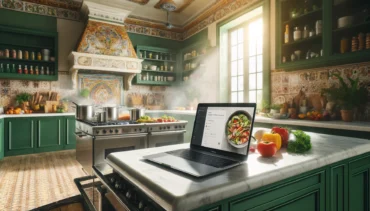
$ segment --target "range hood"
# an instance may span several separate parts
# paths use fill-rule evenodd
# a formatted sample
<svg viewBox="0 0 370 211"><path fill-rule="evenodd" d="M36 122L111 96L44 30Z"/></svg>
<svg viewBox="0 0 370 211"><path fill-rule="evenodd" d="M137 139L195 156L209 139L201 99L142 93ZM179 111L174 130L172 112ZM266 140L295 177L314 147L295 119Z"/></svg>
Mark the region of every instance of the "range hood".
<svg viewBox="0 0 370 211"><path fill-rule="evenodd" d="M93 73L98 73L122 75L124 83L124 89L128 91L131 87L131 83L133 78L137 73L141 73L142 67L142 59L138 59L135 51L123 24L125 19L134 8L132 5L128 5L120 4L121 8L115 5L106 5L100 4L98 0L92 1L87 1L85 0L82 9L82 13L86 14L87 20L87 24L76 51L71 52L68 58L69 62L71 75L74 89L78 88L77 87L78 74L80 70L87 70Z"/></svg>

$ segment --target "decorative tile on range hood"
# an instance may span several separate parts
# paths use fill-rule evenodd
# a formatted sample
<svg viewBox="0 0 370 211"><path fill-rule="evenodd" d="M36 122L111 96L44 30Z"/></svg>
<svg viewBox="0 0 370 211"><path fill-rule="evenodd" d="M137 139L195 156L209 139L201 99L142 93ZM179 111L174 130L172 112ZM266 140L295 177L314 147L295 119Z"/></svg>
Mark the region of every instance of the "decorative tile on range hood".
<svg viewBox="0 0 370 211"><path fill-rule="evenodd" d="M89 70L89 72L104 73L109 73L117 75L122 75L124 78L124 86L125 90L130 89L133 77L142 70L142 59L138 59L136 53L125 28L123 24L124 19L132 10L132 8L125 9L100 3L90 1L84 1L84 10L88 18L87 24L78 46L77 48L77 52L72 52L69 56L70 71L72 76L73 88L77 88L78 74L79 70Z"/></svg>

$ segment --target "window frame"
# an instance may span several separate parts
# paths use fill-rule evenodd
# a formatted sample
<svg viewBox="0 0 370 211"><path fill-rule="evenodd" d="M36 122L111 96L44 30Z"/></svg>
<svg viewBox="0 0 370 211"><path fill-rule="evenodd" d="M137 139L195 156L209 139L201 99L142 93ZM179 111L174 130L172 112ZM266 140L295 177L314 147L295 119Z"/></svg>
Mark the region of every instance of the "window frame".
<svg viewBox="0 0 370 211"><path fill-rule="evenodd" d="M261 1L241 10L241 11L234 14L224 20L221 21L216 24L216 32L217 46L219 50L219 56L221 56L223 51L228 51L228 49L224 49L220 44L221 36L224 37L224 26L242 16L260 7L262 7L263 34L263 88L262 101L265 103L270 104L271 100L271 89L270 91L271 83L270 79L271 71L271 65L270 61L271 55L270 46L271 48L270 40L271 42L270 33L270 26L271 22L270 17L270 6L271 4L269 0L263 0ZM228 70L225 70L225 65L222 63L220 63L219 74L218 87L219 89L218 102L230 102L231 98L229 94L229 90L230 85L229 80L225 81L225 77L229 78L230 76ZM230 64L226 64L227 68ZM227 76L226 74L224 71L227 71ZM226 86L227 90L224 90Z"/></svg>
<svg viewBox="0 0 370 211"><path fill-rule="evenodd" d="M251 73L249 71L249 58L251 57L249 53L249 24L261 19L263 24L263 15L261 14L246 21L236 26L229 29L228 30L228 71L229 76L228 99L229 102L232 102L232 92L239 92L239 90L235 91L232 91L232 86L231 81L232 77L232 66L231 51L233 46L231 44L231 34L235 31L239 30L240 28L244 28L243 49L243 82L243 101L239 102L238 98L238 103L248 102L249 100L249 77ZM263 44L262 49L262 75L264 74L265 65L263 61L264 55ZM262 93L264 88L260 89L257 87L251 91L257 91L262 90ZM256 81L257 79L257 74L261 72L257 72L256 68ZM258 55L256 52L256 58ZM237 73L237 79L239 76ZM263 96L262 99L263 101Z"/></svg>

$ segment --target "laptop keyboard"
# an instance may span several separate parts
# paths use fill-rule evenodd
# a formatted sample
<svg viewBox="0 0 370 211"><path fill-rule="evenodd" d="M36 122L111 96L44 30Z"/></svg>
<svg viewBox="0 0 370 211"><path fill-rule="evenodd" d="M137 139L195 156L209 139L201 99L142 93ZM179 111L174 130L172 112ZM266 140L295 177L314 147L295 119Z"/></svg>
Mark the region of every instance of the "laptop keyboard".
<svg viewBox="0 0 370 211"><path fill-rule="evenodd" d="M184 159L200 163L218 168L220 168L228 166L237 163L237 161L234 161L213 156L205 154L191 150L187 149L183 150L182 148L182 150L178 150L167 152L169 154L179 157L184 158Z"/></svg>

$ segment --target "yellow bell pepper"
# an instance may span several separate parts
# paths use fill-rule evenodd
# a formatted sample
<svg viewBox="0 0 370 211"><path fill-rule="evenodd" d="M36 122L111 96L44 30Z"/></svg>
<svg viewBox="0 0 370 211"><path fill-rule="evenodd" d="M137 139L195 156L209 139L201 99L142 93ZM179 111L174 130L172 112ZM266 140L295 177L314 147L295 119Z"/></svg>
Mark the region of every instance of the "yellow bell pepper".
<svg viewBox="0 0 370 211"><path fill-rule="evenodd" d="M278 134L265 133L262 137L262 141L265 141L274 142L276 145L278 151L281 147L282 143L281 136Z"/></svg>

